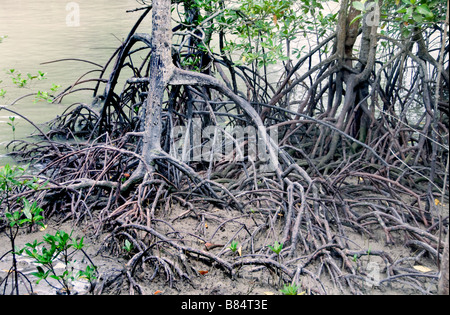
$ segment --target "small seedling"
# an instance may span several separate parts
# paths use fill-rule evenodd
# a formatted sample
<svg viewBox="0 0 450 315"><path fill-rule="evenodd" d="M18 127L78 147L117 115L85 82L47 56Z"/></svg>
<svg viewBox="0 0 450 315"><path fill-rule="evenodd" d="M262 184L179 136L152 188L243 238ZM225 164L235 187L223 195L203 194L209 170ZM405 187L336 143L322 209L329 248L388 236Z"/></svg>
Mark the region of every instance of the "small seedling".
<svg viewBox="0 0 450 315"><path fill-rule="evenodd" d="M16 118L14 117L9 117L9 122L6 124L9 125L11 127L13 134L13 140L15 140L15 134L17 123L15 122Z"/></svg>
<svg viewBox="0 0 450 315"><path fill-rule="evenodd" d="M125 240L125 245L123 247L124 250L129 253L131 252L133 248L133 244L128 240Z"/></svg>
<svg viewBox="0 0 450 315"><path fill-rule="evenodd" d="M268 245L268 246L277 256L278 262L281 263L281 258L280 254L283 248L283 244L278 242L279 241L275 241L274 245ZM280 270L279 275L279 286L281 286L282 279L282 275Z"/></svg>
<svg viewBox="0 0 450 315"><path fill-rule="evenodd" d="M38 75L35 77L39 80L43 80L48 78L44 77L48 74L46 73L44 73L40 71L38 71Z"/></svg>
<svg viewBox="0 0 450 315"><path fill-rule="evenodd" d="M283 248L283 244L278 242L279 241L275 241L274 245L272 246L273 245L268 245L269 248L275 253L279 256Z"/></svg>
<svg viewBox="0 0 450 315"><path fill-rule="evenodd" d="M283 289L280 290L280 292L284 295L298 295L301 288L301 287L302 286L292 283L288 285L285 284Z"/></svg>
<svg viewBox="0 0 450 315"><path fill-rule="evenodd" d="M235 240L233 240L230 245L230 247L229 247L232 252L235 253L237 252L239 243Z"/></svg>
<svg viewBox="0 0 450 315"><path fill-rule="evenodd" d="M79 271L78 276L79 278L83 278L87 280L91 283L96 280L96 268L90 265L89 264L83 272L83 270Z"/></svg>

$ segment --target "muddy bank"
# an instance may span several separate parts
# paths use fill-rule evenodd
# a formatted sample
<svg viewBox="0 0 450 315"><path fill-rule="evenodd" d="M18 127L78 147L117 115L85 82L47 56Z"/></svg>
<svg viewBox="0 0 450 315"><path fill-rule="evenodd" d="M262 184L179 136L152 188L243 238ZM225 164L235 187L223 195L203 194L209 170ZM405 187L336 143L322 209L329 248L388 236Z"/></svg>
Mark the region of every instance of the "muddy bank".
<svg viewBox="0 0 450 315"><path fill-rule="evenodd" d="M171 249L161 244L154 253L133 266L134 256L140 254L135 251L117 253L124 244L109 231L94 235L92 226L85 224L75 226L71 223L59 224L55 221L49 222L47 230L30 233L23 233L17 237L16 244L20 248L35 240L41 241L46 233L53 234L60 229L69 233L73 230L73 235L78 238L84 237L86 246L85 250L98 269L98 276L93 289L85 279L76 279L72 284L74 294L135 294L139 293L147 295L159 294L170 295L278 295L286 282L286 277L280 276L279 270L258 262L254 254L249 253L251 245L263 251L267 249L264 243L272 243L270 233L254 244L242 243L247 232L258 219L249 215L232 218L234 213L218 209L210 209L204 220L199 222L195 216L186 216L186 210L180 207L173 209L163 216L166 222L172 222L171 227L167 226L166 235L171 235L170 231L185 234L183 243L198 250L198 255L186 253L177 261L169 261ZM345 277L355 277L354 285L358 287L360 294L379 295L434 294L437 292L437 280L428 276L436 275L438 271L434 260L424 252L411 250L403 245L400 238L396 239L398 245L387 245L382 229L375 229L372 238L347 230L343 231L351 244L350 249L356 252L368 251L368 255L356 255L350 260L358 275L345 273ZM36 278L32 275L37 266L31 258L19 257L19 270L30 280L34 292L26 288L30 286L22 281L20 294L30 294L49 295L62 294L61 287L54 281L36 283ZM325 272L316 278L310 273L301 274L298 278L304 294L328 294L337 295L345 293L347 289L340 287ZM414 276L414 284L401 278L390 281L387 269L393 266L418 274L417 267L425 267L424 277ZM240 264L231 275L218 263L206 258L207 254L232 262L254 261ZM0 260L0 282L5 278L11 265L11 254ZM89 262L81 254L70 267L75 271L83 269ZM287 257L281 258L284 265L298 264L311 259L310 255L299 256L293 261L288 261ZM0 237L0 257L10 249L7 237L2 233ZM234 253L226 245L230 239L238 239L240 246L240 253ZM322 260L318 258L308 269L319 268ZM279 216L278 222L274 222L274 232L281 226L283 218ZM61 261L55 261L55 268L65 269L66 265ZM380 252L393 259L390 264L380 254ZM215 243L208 250L205 241ZM229 225L221 224L228 219L233 219ZM140 235L140 239L145 239L146 235ZM203 232L199 233L199 227ZM177 271L184 275L180 276ZM5 293L9 294L8 288Z"/></svg>

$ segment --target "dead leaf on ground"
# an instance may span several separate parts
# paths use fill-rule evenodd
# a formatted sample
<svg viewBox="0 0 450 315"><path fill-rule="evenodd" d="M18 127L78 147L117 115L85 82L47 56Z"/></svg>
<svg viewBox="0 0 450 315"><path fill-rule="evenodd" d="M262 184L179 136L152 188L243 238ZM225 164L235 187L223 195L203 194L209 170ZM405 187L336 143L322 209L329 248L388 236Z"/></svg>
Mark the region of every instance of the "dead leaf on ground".
<svg viewBox="0 0 450 315"><path fill-rule="evenodd" d="M414 266L413 268L418 271L423 273L427 273L433 271L433 270L427 267L423 266L419 266L421 265L417 266Z"/></svg>

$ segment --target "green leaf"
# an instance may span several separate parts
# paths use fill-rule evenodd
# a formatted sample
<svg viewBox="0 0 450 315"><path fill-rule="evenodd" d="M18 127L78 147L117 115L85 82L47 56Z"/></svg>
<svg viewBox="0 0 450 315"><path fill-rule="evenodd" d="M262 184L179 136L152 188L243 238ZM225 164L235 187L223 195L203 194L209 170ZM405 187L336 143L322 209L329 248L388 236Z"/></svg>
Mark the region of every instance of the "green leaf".
<svg viewBox="0 0 450 315"><path fill-rule="evenodd" d="M22 226L26 223L30 223L33 221L30 219L22 219L24 220L20 220L18 223L19 226Z"/></svg>
<svg viewBox="0 0 450 315"><path fill-rule="evenodd" d="M408 7L406 11L406 17L408 17L412 16L414 8L412 7Z"/></svg>
<svg viewBox="0 0 450 315"><path fill-rule="evenodd" d="M23 211L23 212L26 217L26 218L31 220L32 219L32 215L31 211L32 207L27 199L23 199L24 206Z"/></svg>
<svg viewBox="0 0 450 315"><path fill-rule="evenodd" d="M423 15L419 14L413 14L413 18L415 22L416 21L418 23L422 23L424 19L423 20Z"/></svg>
<svg viewBox="0 0 450 315"><path fill-rule="evenodd" d="M25 252L29 257L34 258L35 258L36 254L36 253L35 251L31 252L29 249L25 249Z"/></svg>
<svg viewBox="0 0 450 315"><path fill-rule="evenodd" d="M14 252L15 254L21 256L26 249L24 248L20 249L16 247L15 251Z"/></svg>
<svg viewBox="0 0 450 315"><path fill-rule="evenodd" d="M274 245L272 246L273 245L268 245L268 246L272 251L278 255L279 255L283 248L283 244L278 242L279 241L275 241Z"/></svg>
<svg viewBox="0 0 450 315"><path fill-rule="evenodd" d="M362 17L365 15L361 14L357 16L350 22L350 26L351 25L362 18Z"/></svg>
<svg viewBox="0 0 450 315"><path fill-rule="evenodd" d="M410 37L411 35L411 31L410 29L405 27L406 28L403 28L401 32L402 32L402 36L406 38Z"/></svg>
<svg viewBox="0 0 450 315"><path fill-rule="evenodd" d="M96 268L94 266L88 265L87 266L85 271L82 270L78 272L78 278L84 278L88 280L88 281L92 281L96 279L95 272L96 272Z"/></svg>
<svg viewBox="0 0 450 315"><path fill-rule="evenodd" d="M281 293L283 293L283 295L297 295L299 290L302 287L299 285L297 285L293 283L288 285L285 284L283 289L280 290Z"/></svg>
<svg viewBox="0 0 450 315"><path fill-rule="evenodd" d="M424 4L417 7L416 8L416 12L423 15L424 16L428 18L430 18L434 17L434 15L431 11L426 4Z"/></svg>
<svg viewBox="0 0 450 315"><path fill-rule="evenodd" d="M356 10L364 12L365 11L365 7L364 3L358 1L354 1L352 4L352 5Z"/></svg>
<svg viewBox="0 0 450 315"><path fill-rule="evenodd" d="M43 226L45 225L41 222L40 221L44 220L44 217L40 215L38 215L34 217L34 221L35 223L40 225Z"/></svg>
<svg viewBox="0 0 450 315"><path fill-rule="evenodd" d="M49 270L46 272L44 271L42 267L38 266L36 267L38 271L39 272L34 272L30 274L38 278L37 283L38 285L40 281L46 279L48 276L50 272L50 270Z"/></svg>
<svg viewBox="0 0 450 315"><path fill-rule="evenodd" d="M60 280L62 278L60 276L52 275L50 275L50 278L57 280Z"/></svg>
<svg viewBox="0 0 450 315"><path fill-rule="evenodd" d="M72 244L73 248L80 250L84 247L83 241L84 243L84 237L82 237L78 243L74 237L72 240Z"/></svg>
<svg viewBox="0 0 450 315"><path fill-rule="evenodd" d="M123 248L124 249L128 252L131 252L132 248L133 250L133 245L129 240L125 240L125 244Z"/></svg>
<svg viewBox="0 0 450 315"><path fill-rule="evenodd" d="M37 239L36 241L35 239L33 243L27 243L25 244L26 246L34 249L35 248L38 246L39 246L43 243L41 242L38 243Z"/></svg>

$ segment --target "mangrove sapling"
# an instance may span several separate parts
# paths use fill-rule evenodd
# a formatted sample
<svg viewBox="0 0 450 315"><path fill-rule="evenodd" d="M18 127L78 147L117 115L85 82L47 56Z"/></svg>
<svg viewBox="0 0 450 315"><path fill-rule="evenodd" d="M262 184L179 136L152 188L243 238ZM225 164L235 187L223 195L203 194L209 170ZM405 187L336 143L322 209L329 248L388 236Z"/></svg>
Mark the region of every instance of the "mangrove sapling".
<svg viewBox="0 0 450 315"><path fill-rule="evenodd" d="M281 259L280 255L283 248L283 244L278 242L279 241L275 241L274 245L268 245L268 246L272 252L274 252L277 256L277 260L280 265L281 263ZM280 269L279 271L279 286L281 286L282 278L282 273Z"/></svg>
<svg viewBox="0 0 450 315"><path fill-rule="evenodd" d="M11 127L13 134L13 138L15 142L16 137L15 139L15 134L17 123L15 121L16 117L12 116L9 117L9 122L6 124L8 125Z"/></svg>
<svg viewBox="0 0 450 315"><path fill-rule="evenodd" d="M125 245L123 247L124 250L129 253L131 252L133 248L133 244L128 240L125 240Z"/></svg>
<svg viewBox="0 0 450 315"><path fill-rule="evenodd" d="M276 256L280 256L280 254L283 248L283 244L278 242L279 241L275 241L274 245L272 246L273 245L268 245L269 248L276 254L278 255Z"/></svg>
<svg viewBox="0 0 450 315"><path fill-rule="evenodd" d="M8 286L8 279L11 275L13 279L11 286L11 294L19 295L19 276L29 283L29 292L33 291L31 283L25 275L18 270L17 259L17 255L20 255L16 248L16 239L20 230L28 228L31 231L34 226L40 226L44 227L44 218L42 215L43 210L38 206L36 202L31 203L23 197L15 202L11 200L11 195L16 189L30 188L36 191L40 186L35 178L32 180L22 179L28 167L23 168L18 166L11 167L8 163L6 166L0 168L0 208L1 212L0 223L5 224L5 233L10 241L11 249L0 258L2 258L9 254L12 254L12 265L7 276L0 284L3 288L4 295ZM18 205L20 200L23 202L23 208Z"/></svg>
<svg viewBox="0 0 450 315"><path fill-rule="evenodd" d="M229 247L232 252L235 253L237 252L239 243L235 240L233 240L230 245L230 247Z"/></svg>
<svg viewBox="0 0 450 315"><path fill-rule="evenodd" d="M92 290L94 280L96 279L96 266L93 264L87 266L85 270L74 273L75 255L81 251L86 258L92 263L89 257L84 250L84 237L79 240L72 236L73 231L69 234L63 231L57 231L55 235L47 234L43 237L44 242L40 242L36 240L32 243L27 243L25 248L20 251L22 253L24 252L27 256L33 258L38 265L37 272L33 272L32 275L38 278L37 284L44 280L51 286L57 289L59 293L69 295L73 294L71 287L71 283L78 278L83 278L89 281ZM59 272L55 266L58 261L63 261L64 269ZM61 287L57 288L48 281L49 278L56 280ZM49 247L44 246L40 247L44 243Z"/></svg>

